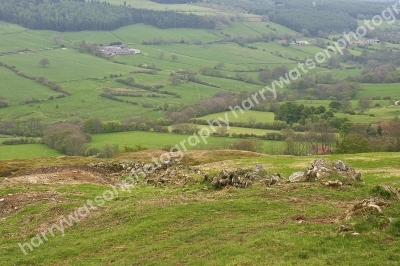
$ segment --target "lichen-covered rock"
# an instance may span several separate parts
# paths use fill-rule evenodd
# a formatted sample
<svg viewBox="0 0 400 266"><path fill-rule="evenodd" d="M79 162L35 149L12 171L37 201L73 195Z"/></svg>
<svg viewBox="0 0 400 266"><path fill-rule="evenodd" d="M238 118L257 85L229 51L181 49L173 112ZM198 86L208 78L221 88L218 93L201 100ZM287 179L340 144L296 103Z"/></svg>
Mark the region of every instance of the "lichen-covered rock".
<svg viewBox="0 0 400 266"><path fill-rule="evenodd" d="M297 172L293 173L289 178L289 181L293 183L298 182L306 182L307 180L306 181L306 176L304 172Z"/></svg>
<svg viewBox="0 0 400 266"><path fill-rule="evenodd" d="M304 172L297 172L293 173L291 177L289 177L289 182L305 182L326 181L325 179L329 178L333 173L339 174L343 180L347 181L347 183L351 183L354 181L362 181L361 177L361 173L356 171L349 165L342 161L338 160L334 161L335 162L330 162L323 158L319 158L314 160L313 164L309 167L306 167Z"/></svg>

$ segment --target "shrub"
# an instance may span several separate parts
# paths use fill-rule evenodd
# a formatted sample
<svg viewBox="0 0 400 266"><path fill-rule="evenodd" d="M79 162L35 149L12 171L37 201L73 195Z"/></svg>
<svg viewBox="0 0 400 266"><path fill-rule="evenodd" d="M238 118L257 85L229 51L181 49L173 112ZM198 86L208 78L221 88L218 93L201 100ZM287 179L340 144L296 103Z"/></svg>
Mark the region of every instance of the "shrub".
<svg viewBox="0 0 400 266"><path fill-rule="evenodd" d="M96 157L101 158L110 158L114 156L114 155L118 153L118 145L112 145L106 144L100 151L97 155Z"/></svg>
<svg viewBox="0 0 400 266"><path fill-rule="evenodd" d="M11 145L28 144L32 144L39 143L39 141L33 138L15 138L7 140L6 140L1 143L4 145Z"/></svg>
<svg viewBox="0 0 400 266"><path fill-rule="evenodd" d="M341 141L337 149L336 148L336 153L350 154L355 153L359 153L372 152L372 148L369 141L361 135L357 134L349 134Z"/></svg>
<svg viewBox="0 0 400 266"><path fill-rule="evenodd" d="M125 145L124 148L124 152L136 152L140 151L147 150L147 147L143 146L145 145L138 144L132 147L132 146Z"/></svg>
<svg viewBox="0 0 400 266"><path fill-rule="evenodd" d="M122 125L120 121L107 121L102 124L102 129L103 133L110 133L117 132L121 132L121 129Z"/></svg>
<svg viewBox="0 0 400 266"><path fill-rule="evenodd" d="M100 150L98 148L92 147L90 147L86 150L85 155L86 157L95 156L98 154L99 154Z"/></svg>
<svg viewBox="0 0 400 266"><path fill-rule="evenodd" d="M66 123L60 122L52 125L48 126L45 132L43 139L44 144L53 149L55 149L62 153L69 155L84 155L86 148L86 143L90 142L91 138L89 134L84 133L77 125L70 123Z"/></svg>
<svg viewBox="0 0 400 266"><path fill-rule="evenodd" d="M257 139L246 139L242 140L239 140L235 142L230 145L230 148L236 150L241 150L255 152L259 152L262 145L261 141Z"/></svg>

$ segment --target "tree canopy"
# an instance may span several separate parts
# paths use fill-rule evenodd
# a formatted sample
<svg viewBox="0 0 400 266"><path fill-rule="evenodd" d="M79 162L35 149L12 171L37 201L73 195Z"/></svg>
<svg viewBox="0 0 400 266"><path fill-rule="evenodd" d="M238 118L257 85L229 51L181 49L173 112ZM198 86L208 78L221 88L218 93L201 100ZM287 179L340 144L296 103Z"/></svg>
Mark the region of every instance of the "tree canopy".
<svg viewBox="0 0 400 266"><path fill-rule="evenodd" d="M160 28L200 28L213 29L215 26L215 22L209 19L205 19L199 16L191 14L184 14L171 11L158 11L133 8L129 6L118 5L112 5L106 2L93 1L87 2L83 0L59 0L55 1L43 0L5 0L0 2L0 20L18 24L31 29L40 29L62 31L104 30L113 30L123 26L139 23L151 25Z"/></svg>

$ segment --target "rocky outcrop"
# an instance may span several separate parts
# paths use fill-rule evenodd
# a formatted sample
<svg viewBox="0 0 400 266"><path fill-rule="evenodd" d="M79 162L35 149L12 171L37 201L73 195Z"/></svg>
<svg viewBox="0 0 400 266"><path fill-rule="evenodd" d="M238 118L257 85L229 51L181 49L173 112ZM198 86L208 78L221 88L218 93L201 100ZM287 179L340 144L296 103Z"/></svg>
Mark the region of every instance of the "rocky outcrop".
<svg viewBox="0 0 400 266"><path fill-rule="evenodd" d="M215 189L220 189L227 186L231 186L239 188L246 188L252 185L254 181L261 178L260 173L265 170L261 165L258 165L251 170L247 171L239 168L235 171L229 171L225 169L221 170L218 176L213 178L212 183Z"/></svg>
<svg viewBox="0 0 400 266"><path fill-rule="evenodd" d="M283 181L286 182L288 181L278 173L274 174L269 173L260 165L256 165L253 169L249 170L238 169L235 171L229 171L225 169L221 170L218 176L213 178L212 183L215 189L220 189L225 187L230 186L238 188L246 188L253 185L255 181L259 182L262 186L271 186Z"/></svg>
<svg viewBox="0 0 400 266"><path fill-rule="evenodd" d="M388 207L389 203L385 201L378 198L368 198L370 199L365 199L361 201L356 203L351 210L347 211L346 215L345 220L347 220L355 216L360 215L366 214L366 213L374 211L381 213L383 207Z"/></svg>
<svg viewBox="0 0 400 266"><path fill-rule="evenodd" d="M340 160L330 162L323 158L319 158L314 160L313 164L309 167L305 168L304 172L296 172L292 174L289 178L289 182L310 182L321 181L327 186L336 186L345 184L350 182L351 183L355 181L361 181L361 173L354 170L351 166ZM327 179L333 177L331 176L339 178L342 180L334 180L334 182L327 182L326 178Z"/></svg>
<svg viewBox="0 0 400 266"><path fill-rule="evenodd" d="M131 176L135 177L136 183L153 185L154 186L160 186L168 184L177 185L184 185L202 180L202 173L198 168L179 164L174 162L169 163L157 164L133 161L123 161L121 162L102 162L95 164L90 164L90 166L95 168L104 169L104 171L111 172L116 176Z"/></svg>

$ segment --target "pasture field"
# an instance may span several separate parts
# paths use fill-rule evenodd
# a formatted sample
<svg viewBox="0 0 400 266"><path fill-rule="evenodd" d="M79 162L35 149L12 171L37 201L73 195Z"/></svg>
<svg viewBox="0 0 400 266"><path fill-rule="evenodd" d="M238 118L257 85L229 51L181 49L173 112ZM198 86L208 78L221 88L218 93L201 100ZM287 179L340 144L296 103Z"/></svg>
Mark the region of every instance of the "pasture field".
<svg viewBox="0 0 400 266"><path fill-rule="evenodd" d="M236 110L236 112L237 118L235 115L232 111L222 112L208 115L201 117L197 119L209 120L211 121L216 119L221 118L225 121L225 113L227 114L229 123L230 122L248 122L254 120L252 121L259 122L267 122L272 123L274 120L274 114L271 112L262 112L250 110L244 110L244 111L243 115L240 110Z"/></svg>
<svg viewBox="0 0 400 266"><path fill-rule="evenodd" d="M398 217L399 201L395 199L386 200L391 203L378 214L370 213L345 220L341 217L361 199L375 197L373 190L378 183L399 187L399 153L378 153L371 154L323 156L329 160L341 159L362 173L363 183L358 183L343 190L324 187L319 182L295 184L280 183L270 187L254 184L251 188L214 190L209 182L202 181L202 176L192 175L194 180L182 186L174 185L157 186L140 184L129 190L118 190L118 195L95 209L90 209L90 214L65 228L65 236L56 230L54 236L48 235L48 239L24 255L18 245L27 242L36 235L84 205L87 201L103 194L111 186L94 183L29 184L23 183L0 183L0 195L18 194L48 197L49 190L57 200L53 201L45 199L19 203L17 211L6 213L0 224L2 236L0 260L12 265L103 265L107 264L122 265L206 265L266 265L322 265L326 264L345 265L397 265L400 256ZM269 156L231 151L229 154L217 152L188 152L182 162L194 162L196 167L213 177L223 168L234 170L238 168L251 169L257 164L263 165L268 171L288 176L295 171L302 171L314 161L315 157ZM37 160L7 161L8 164L38 166L57 163L58 161L42 158ZM134 154L125 154L112 160L141 160ZM394 218L395 223L390 224L385 230L380 227L389 217ZM353 228L350 232L337 232L342 223ZM74 157L74 162L82 164L92 162L89 158L78 161ZM64 159L58 163L67 163Z"/></svg>
<svg viewBox="0 0 400 266"><path fill-rule="evenodd" d="M348 69L342 68L340 69L336 69L331 72L331 73L334 79L342 80L349 76L351 76L356 77L360 75L363 70L363 69L356 68L354 69ZM330 72L325 72L327 73L323 73L323 74L330 73ZM364 84L361 85L364 86Z"/></svg>
<svg viewBox="0 0 400 266"><path fill-rule="evenodd" d="M112 145L117 145L122 152L125 146L134 148L137 145L141 145L149 149L166 149L169 151L170 148L177 145L183 150L183 145L189 150L207 150L228 149L231 144L237 141L243 140L243 139L227 137L220 137L208 136L205 141L201 138L199 138L200 142L196 145L192 145L188 144L188 140L191 135L168 133L152 132L133 131L129 132L123 132L103 134L96 134L92 136L92 140L89 145L93 147L100 148L107 144ZM260 152L268 154L275 154L282 151L284 147L284 141L259 140L260 145L259 150ZM190 141L193 143L199 142L192 139ZM247 133L251 133L252 129L248 129ZM242 129L236 128L239 133ZM202 125L199 129L203 128ZM264 134L267 132L265 129Z"/></svg>
<svg viewBox="0 0 400 266"><path fill-rule="evenodd" d="M45 157L58 156L63 155L55 150L49 148L43 144L35 144L13 145L0 145L0 160L19 159L27 159L41 157Z"/></svg>
<svg viewBox="0 0 400 266"><path fill-rule="evenodd" d="M62 98L34 103L27 105L20 105L7 108L0 108L0 114L3 119L25 119L33 117L37 117L43 119L45 123L50 123L61 120L62 121L80 119L85 119L93 117L98 117L107 120L122 120L125 118L142 114L146 114L150 117L158 117L163 114L158 111L154 111L141 107L141 106L118 102L103 98L99 95L103 92L97 88L106 87L121 87L121 85L112 81L106 81L80 80L60 84L73 95ZM12 107L12 112L9 111Z"/></svg>
<svg viewBox="0 0 400 266"><path fill-rule="evenodd" d="M56 49L31 53L20 54L9 56L4 56L1 58L4 63L15 66L22 71L33 76L43 76L50 80L57 82L64 82L89 79L100 79L111 74L121 74L125 75L136 68L124 65L112 63L111 61L92 56L92 55L81 53L76 50L70 49ZM50 65L44 67L39 64L39 60L46 58L50 61Z"/></svg>
<svg viewBox="0 0 400 266"><path fill-rule="evenodd" d="M255 22L233 22L231 25L223 27L221 31L222 32L226 35L228 34L233 37L234 36L260 36L265 33L270 33L274 31L271 28L267 27L267 23Z"/></svg>
<svg viewBox="0 0 400 266"><path fill-rule="evenodd" d="M123 119L131 116L145 114L151 117L160 117L164 113L125 103L114 102L100 97L103 88L117 88L125 87L109 75L135 78L137 83L151 85L160 84L165 85L165 90L180 93L181 99L168 96L164 98L144 98L119 97L122 99L135 101L140 104L151 103L156 107L167 103L171 105L194 104L222 90L239 91L259 91L263 86L223 78L199 76L202 80L219 85L220 89L193 83L182 83L178 85L170 85L169 76L171 72L186 69L197 72L202 66L213 67L219 62L224 62L226 65L222 72L227 75L235 75L234 70L249 71L245 73L257 79L258 72L252 69L267 66L271 69L283 64L292 69L297 66L297 62L283 57L305 57L311 51L316 52L317 47L283 47L274 43L254 43L258 50L251 49L230 43L197 45L187 44L144 45L140 42L157 37L183 39L192 43L200 39L204 42L214 41L222 38L222 34L216 31L179 29L162 30L140 24L124 27L111 32L97 32L93 31L57 33L50 31L31 31L12 24L1 23L0 28L1 34L6 34L8 40L12 41L14 35L7 33L29 34L34 40L38 39L47 43L46 47L54 47L46 50L1 56L1 61L14 65L23 72L33 76L43 76L52 81L57 82L73 95L64 98L27 105L15 106L0 111L4 118L17 118L39 117L48 122L60 120L99 117L104 120ZM104 44L114 41L122 41L142 51L140 55L117 56L107 60L79 52L72 48L74 42L83 40ZM26 81L10 72L9 77L8 86L3 93L13 103L20 103L25 101L27 97L46 98L54 93L47 88L39 91L42 85ZM241 32L236 26L255 33L270 30L263 22L243 22L234 24L231 30ZM154 65L162 70L155 75L137 74L130 74L131 71L139 70L138 64ZM12 80L20 84L29 83L33 89L26 93L11 94L15 87ZM60 35L66 48L55 48L52 39L53 35ZM346 70L333 70L332 75L340 77L350 73ZM50 66L42 67L38 62L43 58L49 58ZM321 68L316 68L308 74L318 73L325 70ZM179 59L174 62L171 57L175 53ZM276 55L277 50L284 56ZM360 70L354 70L353 76ZM277 26L269 23L271 28ZM1 74L8 70L1 70Z"/></svg>
<svg viewBox="0 0 400 266"><path fill-rule="evenodd" d="M50 96L58 94L47 87L41 84L36 82L19 76L12 71L4 67L0 67L0 81L1 79L0 88L0 96L6 97L9 101L9 104L12 105L25 104L25 100L29 100L33 98L40 99L46 99Z"/></svg>
<svg viewBox="0 0 400 266"><path fill-rule="evenodd" d="M227 131L230 135L235 134L253 134L259 136L263 136L268 133L280 133L280 131L274 130L259 129L255 128L236 127L230 126L230 127ZM204 127L209 129L210 131L212 130L211 126L204 125L200 125L198 126L199 130ZM278 143L278 141L275 142ZM282 147L284 146L283 144Z"/></svg>
<svg viewBox="0 0 400 266"><path fill-rule="evenodd" d="M338 114L339 117L344 116L348 118L352 121L355 122L364 123L373 122L377 122L381 120L389 120L400 116L400 106L395 106L397 107L385 108L382 107L378 108L372 108L365 112L366 115L359 115L353 116L355 115L342 114ZM369 116L370 114L374 116Z"/></svg>
<svg viewBox="0 0 400 266"><path fill-rule="evenodd" d="M199 13L206 12L210 12L214 13L215 11L216 10L210 8L199 6L195 4L161 4L147 0L125 0L127 1L119 0L109 0L111 1L107 1L111 4L118 5L122 5L126 2L126 5L131 5L132 7L139 8L147 9L160 10L171 10L181 12L194 12Z"/></svg>
<svg viewBox="0 0 400 266"><path fill-rule="evenodd" d="M267 51L272 52L276 54L280 54L285 57L291 57L295 58L297 57L301 60L305 59L306 58L310 58L310 54L303 51L298 48L298 46L291 45L286 47L287 46L282 46L281 44L274 42L264 43L266 42L259 42L252 44L262 50L263 48Z"/></svg>
<svg viewBox="0 0 400 266"><path fill-rule="evenodd" d="M165 40L172 40L179 43L182 39L186 42L203 42L205 43L220 40L222 35L215 31L199 29L177 28L179 29L159 29L151 26L140 24L133 25L122 27L112 32L114 36L118 38L118 40L127 43L139 44L145 41L155 41L153 40L161 38Z"/></svg>
<svg viewBox="0 0 400 266"><path fill-rule="evenodd" d="M393 100L400 100L400 84L362 84L363 90L359 91L356 96L358 98L366 97L370 97L370 98L379 96L383 98L384 97L388 96L392 97Z"/></svg>
<svg viewBox="0 0 400 266"><path fill-rule="evenodd" d="M1 40L0 45L0 53L5 52L19 52L26 49L36 50L41 49L48 47L55 46L48 39L32 34L34 31L29 30L20 26L0 21L0 36Z"/></svg>

